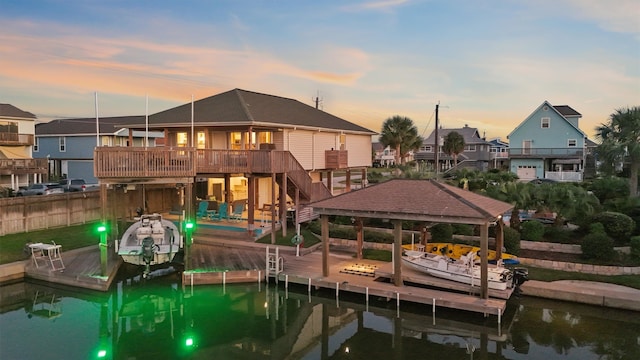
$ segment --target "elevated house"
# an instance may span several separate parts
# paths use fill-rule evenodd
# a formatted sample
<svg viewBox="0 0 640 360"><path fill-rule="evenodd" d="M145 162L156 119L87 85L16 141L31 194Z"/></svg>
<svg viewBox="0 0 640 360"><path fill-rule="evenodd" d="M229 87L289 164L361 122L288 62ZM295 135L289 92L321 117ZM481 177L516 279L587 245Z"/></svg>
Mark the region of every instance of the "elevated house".
<svg viewBox="0 0 640 360"><path fill-rule="evenodd" d="M466 125L462 128L438 129L439 144L438 148L439 154L438 158L439 166L439 170L443 172L451 170L455 168L470 168L482 171L486 171L492 158L490 151L491 144L481 137L477 128L472 128ZM464 139L465 144L464 151L458 155L458 162L457 167L454 163L453 157L444 153L442 149L445 137L450 133L455 131L460 134ZM423 142L423 146L414 155L415 161L424 162L433 166L435 162L435 130Z"/></svg>
<svg viewBox="0 0 640 360"><path fill-rule="evenodd" d="M544 101L523 121L508 135L510 146L509 150L510 170L514 173L523 181L528 181L539 178L565 182L578 182L583 180L585 164L594 160L586 157L589 149L587 136L579 127L579 119L583 116L568 105L553 106L548 101Z"/></svg>
<svg viewBox="0 0 640 360"><path fill-rule="evenodd" d="M50 177L54 179L65 178L82 178L90 183L98 181L94 176L94 150L95 146L116 147L124 147L131 146L144 147L146 142L147 146L156 146L156 141L164 136L163 132L130 131L127 124L145 122L145 116L125 116L121 117L59 119L45 123L37 124L35 128L35 136L36 146L33 153L34 158L46 159L49 164Z"/></svg>
<svg viewBox="0 0 640 360"><path fill-rule="evenodd" d="M376 142L372 144L372 149L374 160L373 167L384 167L393 166L395 163L396 155L395 157L396 151L389 146L385 147L382 143Z"/></svg>
<svg viewBox="0 0 640 360"><path fill-rule="evenodd" d="M147 148L136 146L121 148L100 146L95 149L95 174L101 184L172 183L185 189L184 204L187 211L193 211L195 205L188 203L196 198L218 203L224 202L233 207L245 206L249 231L253 229L257 215L271 214L271 221L279 221L287 216L289 211L295 210L295 221L300 222L311 215L311 209L304 209L304 204L331 196L332 177L335 170L346 172L346 189L350 188L350 175L352 171L360 171L366 179L366 170L371 164L371 137L375 132L292 99L238 89L229 91L150 115L147 126L143 121L128 126L137 130L148 128L165 133L165 147Z"/></svg>
<svg viewBox="0 0 640 360"><path fill-rule="evenodd" d="M490 146L491 160L489 164L490 168L497 169L505 169L505 170L509 168L509 144L503 141L499 138L488 139Z"/></svg>
<svg viewBox="0 0 640 360"><path fill-rule="evenodd" d="M20 187L46 180L47 170L47 164L46 160L32 158L32 153L37 150L37 145L34 138L36 116L30 112L24 111L10 104L0 104L0 187L10 189L17 191Z"/></svg>

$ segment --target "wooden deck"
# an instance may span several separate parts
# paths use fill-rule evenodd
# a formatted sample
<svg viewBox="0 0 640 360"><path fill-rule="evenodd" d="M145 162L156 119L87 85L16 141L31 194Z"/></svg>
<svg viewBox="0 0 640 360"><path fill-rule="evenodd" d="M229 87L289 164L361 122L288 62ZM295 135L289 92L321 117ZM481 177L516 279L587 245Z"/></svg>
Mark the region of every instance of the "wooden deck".
<svg viewBox="0 0 640 360"><path fill-rule="evenodd" d="M107 291L116 275L118 270L122 264L122 260L114 254L109 255L107 266L107 276L101 276L100 250L97 245L94 247L89 247L65 252L63 248L61 254L64 264L64 269L60 270L53 270L49 264L40 263L37 268L31 260L25 267L25 277L46 281L53 283L66 285L102 291Z"/></svg>
<svg viewBox="0 0 640 360"><path fill-rule="evenodd" d="M402 269L405 286L396 287L385 278L391 271L391 263L368 260L356 260L350 254L330 253L330 277L322 277L322 255L318 250L299 257L295 257L295 249L291 247L280 247L280 255L284 261L284 270L275 278L271 275L271 281L282 282L286 288L289 284L297 284L308 287L310 292L322 288L334 290L338 296L341 291L362 294L364 302L371 296L386 298L391 301L408 301L427 305L433 312L438 307L442 307L498 316L498 323L506 307L506 300L511 292L498 292L492 291L490 299L482 299L476 295L480 289L471 289L467 286ZM195 243L193 250L193 269L183 273L183 286L240 282L262 281L265 277L266 267L266 259L265 245L242 241L228 241L207 237ZM413 286L409 283L418 283L436 286L440 285L444 289L436 289Z"/></svg>

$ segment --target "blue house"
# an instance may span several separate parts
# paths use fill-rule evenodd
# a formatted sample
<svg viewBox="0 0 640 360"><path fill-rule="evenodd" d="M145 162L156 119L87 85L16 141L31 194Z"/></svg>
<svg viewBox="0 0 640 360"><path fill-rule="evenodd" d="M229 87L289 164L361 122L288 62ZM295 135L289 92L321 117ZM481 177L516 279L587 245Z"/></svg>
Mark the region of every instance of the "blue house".
<svg viewBox="0 0 640 360"><path fill-rule="evenodd" d="M509 144L510 171L514 173L523 181L528 181L539 178L567 182L582 182L587 153L587 137L579 127L579 120L582 115L568 105L553 106L548 101L544 101L541 105L508 135Z"/></svg>
<svg viewBox="0 0 640 360"><path fill-rule="evenodd" d="M145 116L124 116L120 117L108 117L96 119L92 118L63 119L53 120L47 123L37 124L35 128L35 143L33 149L33 158L48 159L50 178L83 178L89 183L96 183L98 179L94 178L94 147L99 146L121 147L132 146L144 146L146 138L150 147L155 146L163 140L164 134L160 131L147 132L130 130L127 126L132 123L145 123Z"/></svg>
<svg viewBox="0 0 640 360"><path fill-rule="evenodd" d="M491 160L489 164L490 168L495 169L508 169L509 163L509 144L503 141L499 138L488 139L490 146Z"/></svg>

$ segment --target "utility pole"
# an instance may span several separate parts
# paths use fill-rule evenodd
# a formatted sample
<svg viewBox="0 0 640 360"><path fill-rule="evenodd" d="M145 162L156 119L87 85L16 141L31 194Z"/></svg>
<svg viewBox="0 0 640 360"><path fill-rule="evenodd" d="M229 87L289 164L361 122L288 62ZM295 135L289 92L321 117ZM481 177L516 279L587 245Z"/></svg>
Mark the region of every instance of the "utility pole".
<svg viewBox="0 0 640 360"><path fill-rule="evenodd" d="M438 115L439 105L439 101L436 105L435 110L435 133L434 131L435 139L435 145L434 149L435 153L435 175L436 179L438 179L439 173L439 137L438 132L439 124Z"/></svg>

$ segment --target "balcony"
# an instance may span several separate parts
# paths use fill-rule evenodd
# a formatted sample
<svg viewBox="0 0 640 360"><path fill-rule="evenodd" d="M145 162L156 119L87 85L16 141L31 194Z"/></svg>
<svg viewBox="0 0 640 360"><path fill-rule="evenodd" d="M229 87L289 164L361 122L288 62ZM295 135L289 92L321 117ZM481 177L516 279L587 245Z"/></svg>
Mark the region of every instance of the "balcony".
<svg viewBox="0 0 640 360"><path fill-rule="evenodd" d="M583 148L509 148L509 157L512 158L583 158Z"/></svg>
<svg viewBox="0 0 640 360"><path fill-rule="evenodd" d="M348 167L348 150L325 150L325 168L330 169L343 169Z"/></svg>
<svg viewBox="0 0 640 360"><path fill-rule="evenodd" d="M47 174L48 170L48 165L46 159L0 159L0 174L4 175L19 174Z"/></svg>
<svg viewBox="0 0 640 360"><path fill-rule="evenodd" d="M34 135L30 134L22 134L6 132L0 132L0 145L13 145L34 146Z"/></svg>
<svg viewBox="0 0 640 360"><path fill-rule="evenodd" d="M553 180L560 182L581 182L583 176L582 172L568 171L557 171L559 172L545 171L545 178Z"/></svg>

